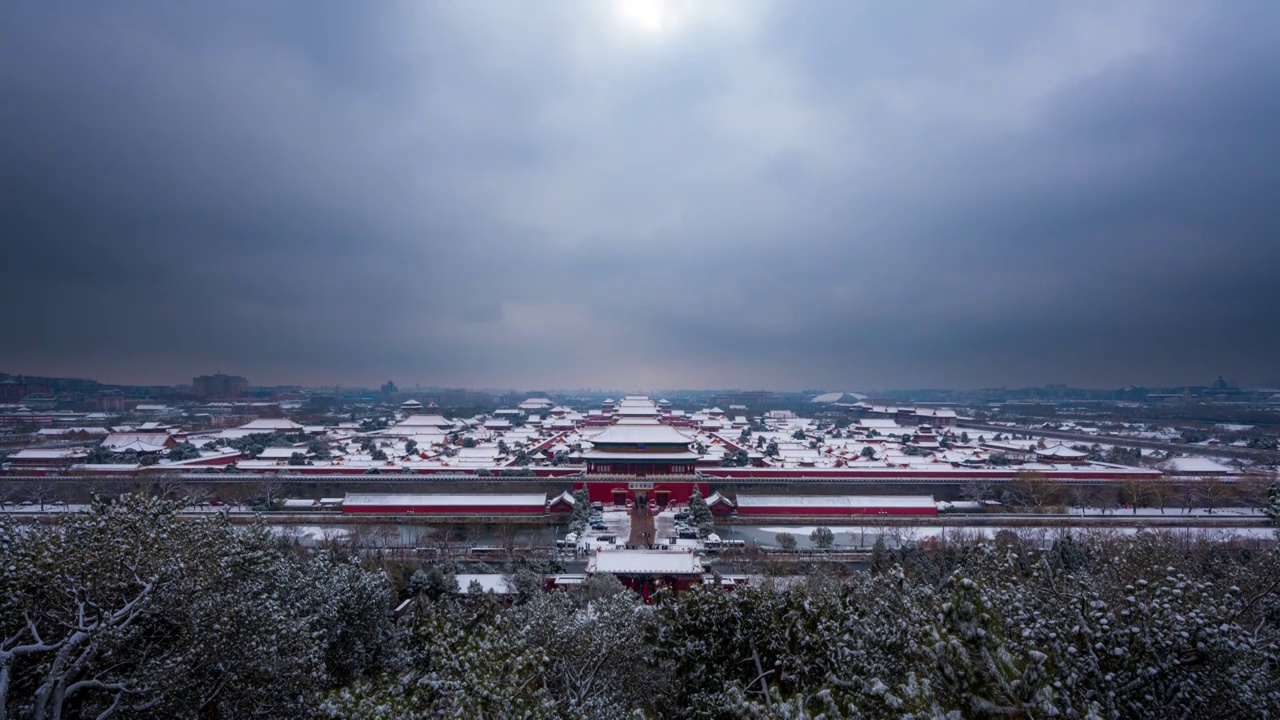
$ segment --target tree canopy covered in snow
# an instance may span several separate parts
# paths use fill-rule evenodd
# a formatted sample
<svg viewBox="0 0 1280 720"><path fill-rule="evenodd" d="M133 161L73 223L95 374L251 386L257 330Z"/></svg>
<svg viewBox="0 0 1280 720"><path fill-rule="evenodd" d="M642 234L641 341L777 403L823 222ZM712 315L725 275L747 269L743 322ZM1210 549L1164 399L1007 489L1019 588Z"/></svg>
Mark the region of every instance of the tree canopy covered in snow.
<svg viewBox="0 0 1280 720"><path fill-rule="evenodd" d="M180 520L163 501L127 498L49 526L0 523L0 717L263 718L1066 718L1275 717L1280 715L1280 569L1275 552L1159 534L1062 538L1047 548L1006 533L993 542L946 543L877 550L871 573L850 573L833 565L800 579L766 579L758 585L657 593L651 606L609 576L595 577L571 590L542 593L529 566L511 573L511 596L460 591L450 571L440 566L389 568L383 559L330 549L305 553L258 528L232 528L225 519ZM396 626L389 610L407 597L413 610Z"/></svg>
<svg viewBox="0 0 1280 720"><path fill-rule="evenodd" d="M300 556L262 529L233 528L223 516L197 521L178 519L175 504L127 495L115 504L96 504L89 513L67 515L59 526L19 526L8 519L0 522L0 717L79 718L283 717L311 704L320 691L384 667L397 648L390 612L391 593L385 572L365 569L357 558L324 552Z"/></svg>

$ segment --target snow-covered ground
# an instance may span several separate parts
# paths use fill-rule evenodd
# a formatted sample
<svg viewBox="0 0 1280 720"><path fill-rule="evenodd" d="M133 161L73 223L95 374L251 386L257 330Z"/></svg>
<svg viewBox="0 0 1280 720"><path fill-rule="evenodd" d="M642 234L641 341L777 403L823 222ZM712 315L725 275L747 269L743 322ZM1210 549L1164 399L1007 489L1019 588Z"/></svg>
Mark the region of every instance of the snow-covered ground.
<svg viewBox="0 0 1280 720"><path fill-rule="evenodd" d="M338 542L348 539L353 532L352 528L337 526L278 525L269 526L271 531L284 537L297 540L304 547L314 547L323 542Z"/></svg>
<svg viewBox="0 0 1280 720"><path fill-rule="evenodd" d="M589 527L577 540L577 550L589 553L604 548L608 549L624 546L629 538L631 527L630 516L624 508L606 507L603 512L602 522L606 526L606 530L594 530ZM601 538L611 538L605 541Z"/></svg>

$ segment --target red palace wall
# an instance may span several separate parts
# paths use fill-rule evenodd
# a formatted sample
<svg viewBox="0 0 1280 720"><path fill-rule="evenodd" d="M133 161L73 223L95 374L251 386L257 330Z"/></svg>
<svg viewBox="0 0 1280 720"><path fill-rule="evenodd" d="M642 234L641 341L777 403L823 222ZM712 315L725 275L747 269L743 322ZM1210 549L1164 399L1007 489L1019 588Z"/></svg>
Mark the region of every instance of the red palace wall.
<svg viewBox="0 0 1280 720"><path fill-rule="evenodd" d="M766 479L784 481L793 478L817 478L878 481L883 479L900 480L941 480L996 479L1018 480L1026 471L1014 469L961 469L951 468L935 470L919 469L898 472L875 468L818 469L811 468L781 469L767 468L717 468L699 470L705 475L719 479ZM1039 473L1040 477L1056 481L1079 480L1160 480L1160 473L1135 468L1132 472L1121 469L1099 470L1058 471Z"/></svg>
<svg viewBox="0 0 1280 720"><path fill-rule="evenodd" d="M614 489L625 491L627 500L634 500L636 492L643 492L651 500L656 498L659 491L669 492L668 501L675 504L686 504L696 486L705 498L708 493L707 483L696 483L691 481L677 482L626 480L618 481L590 481L585 483L590 501L610 504L614 502ZM576 481L573 486L575 491L583 489L584 481ZM632 484L650 486L645 489L630 489Z"/></svg>
<svg viewBox="0 0 1280 720"><path fill-rule="evenodd" d="M618 575L617 578L621 584L633 591L646 596L657 590L659 586L665 586L676 592L683 592L692 587L702 585L702 575L686 576L645 576L644 582L637 576Z"/></svg>

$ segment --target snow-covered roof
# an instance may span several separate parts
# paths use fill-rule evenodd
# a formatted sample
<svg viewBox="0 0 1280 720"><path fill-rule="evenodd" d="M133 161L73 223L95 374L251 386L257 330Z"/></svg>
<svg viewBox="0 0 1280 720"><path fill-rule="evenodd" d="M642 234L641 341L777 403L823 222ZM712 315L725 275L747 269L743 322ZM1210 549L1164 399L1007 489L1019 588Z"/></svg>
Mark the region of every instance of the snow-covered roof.
<svg viewBox="0 0 1280 720"><path fill-rule="evenodd" d="M269 447L264 449L258 457L260 459L290 459L294 453L305 455L310 454L308 449L304 447Z"/></svg>
<svg viewBox="0 0 1280 720"><path fill-rule="evenodd" d="M582 453L582 458L590 460L614 460L655 461L694 460L703 457L693 451L681 450L666 452L615 452L603 450L590 450Z"/></svg>
<svg viewBox="0 0 1280 720"><path fill-rule="evenodd" d="M706 498L705 501L708 506L720 504L725 504L732 506L734 503L717 491Z"/></svg>
<svg viewBox="0 0 1280 720"><path fill-rule="evenodd" d="M163 451L167 449L166 445L158 443L150 443L139 440L134 440L129 442L115 445L111 449L116 452L154 453Z"/></svg>
<svg viewBox="0 0 1280 720"><path fill-rule="evenodd" d="M473 582L479 585L481 592L491 592L497 595L505 595L514 594L515 590L504 574L456 574L455 577L459 593L468 594Z"/></svg>
<svg viewBox="0 0 1280 720"><path fill-rule="evenodd" d="M701 574L703 570L700 560L693 553L681 551L622 550L601 550L589 559L586 570L588 574L604 573L629 575L640 574L663 575L680 575Z"/></svg>
<svg viewBox="0 0 1280 720"><path fill-rule="evenodd" d="M1049 458L1076 459L1086 457L1088 453L1074 449L1062 444L1058 444L1051 447L1041 448L1037 448L1035 452L1037 456Z"/></svg>
<svg viewBox="0 0 1280 720"><path fill-rule="evenodd" d="M685 435L669 425L657 424L646 425L630 424L620 424L612 426L600 433L586 438L594 444L668 444L687 445L693 442L692 438Z"/></svg>
<svg viewBox="0 0 1280 720"><path fill-rule="evenodd" d="M452 426L453 422L438 414L425 415L412 415L399 423L397 423L397 427L415 427L419 426L443 428Z"/></svg>
<svg viewBox="0 0 1280 720"><path fill-rule="evenodd" d="M249 430L265 432L272 432L292 430L300 430L303 426L291 420L282 418L261 418L240 426L239 430Z"/></svg>
<svg viewBox="0 0 1280 720"><path fill-rule="evenodd" d="M20 450L9 458L12 460L43 460L64 459L78 457L88 454L84 448L33 449L29 448Z"/></svg>
<svg viewBox="0 0 1280 720"><path fill-rule="evenodd" d="M1235 469L1209 458L1199 457L1178 457L1169 459L1166 463L1171 472L1185 474L1222 474L1235 473Z"/></svg>
<svg viewBox="0 0 1280 720"><path fill-rule="evenodd" d="M563 502L571 506L576 505L576 499L570 491L566 490L562 494L551 499L548 503L553 504Z"/></svg>
<svg viewBox="0 0 1280 720"><path fill-rule="evenodd" d="M134 449L140 444L156 447L151 451L162 450L170 440L170 435L166 432L152 432L150 433L110 433L102 442L102 447L116 451L123 451L129 449Z"/></svg>
<svg viewBox="0 0 1280 720"><path fill-rule="evenodd" d="M45 428L37 431L37 435L53 436L57 436L73 434L80 434L105 435L109 433L108 429L101 427L70 427L66 428Z"/></svg>
<svg viewBox="0 0 1280 720"><path fill-rule="evenodd" d="M510 494L381 494L347 493L343 502L344 506L412 506L416 505L431 506L530 506L545 507L546 495L542 493Z"/></svg>
<svg viewBox="0 0 1280 720"><path fill-rule="evenodd" d="M85 473L112 473L135 472L139 470L143 467L140 463L111 463L107 464L83 464L74 466L75 471Z"/></svg>
<svg viewBox="0 0 1280 720"><path fill-rule="evenodd" d="M900 508L926 508L937 509L933 496L805 496L797 495L757 496L738 494L736 505L740 508L881 508L889 507Z"/></svg>

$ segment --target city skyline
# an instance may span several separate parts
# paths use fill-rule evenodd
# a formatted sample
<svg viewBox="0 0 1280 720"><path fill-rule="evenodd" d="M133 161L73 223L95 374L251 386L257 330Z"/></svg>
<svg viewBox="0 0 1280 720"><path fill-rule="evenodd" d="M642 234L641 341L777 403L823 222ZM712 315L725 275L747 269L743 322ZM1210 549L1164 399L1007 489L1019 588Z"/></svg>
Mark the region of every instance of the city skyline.
<svg viewBox="0 0 1280 720"><path fill-rule="evenodd" d="M1280 119L1280 52L1271 38L1280 7L1270 3L1173 2L931 5L624 0L589 4L386 3L374 6L226 4L180 8L133 2L76 8L20 2L0 32L0 86L10 100L0 116L0 227L6 236L0 299L11 311L0 339L0 367L7 372L177 383L219 368L262 384L366 386L401 377L457 387L1022 387L1058 383L1087 387L1203 385L1221 374L1243 385L1280 385L1280 308L1272 289L1280 260L1280 220L1270 205L1280 172L1273 128Z"/></svg>

